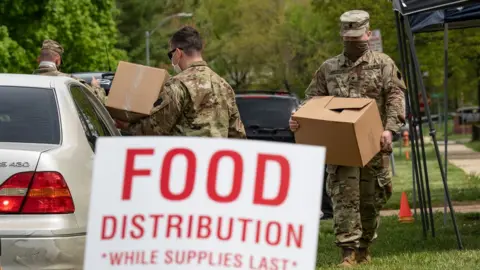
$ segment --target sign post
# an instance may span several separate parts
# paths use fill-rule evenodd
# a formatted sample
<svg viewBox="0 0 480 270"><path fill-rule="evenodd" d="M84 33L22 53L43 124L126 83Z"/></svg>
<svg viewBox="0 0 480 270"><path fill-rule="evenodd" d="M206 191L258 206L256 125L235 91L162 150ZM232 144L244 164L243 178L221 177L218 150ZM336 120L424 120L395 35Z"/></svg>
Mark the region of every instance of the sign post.
<svg viewBox="0 0 480 270"><path fill-rule="evenodd" d="M371 50L379 52L383 52L383 47L382 42L381 31L377 29L372 31L372 36L370 37L369 44Z"/></svg>
<svg viewBox="0 0 480 270"><path fill-rule="evenodd" d="M97 143L89 218L85 262L85 269L233 269L315 269L324 171L325 149L320 147L241 140L168 137L102 138Z"/></svg>

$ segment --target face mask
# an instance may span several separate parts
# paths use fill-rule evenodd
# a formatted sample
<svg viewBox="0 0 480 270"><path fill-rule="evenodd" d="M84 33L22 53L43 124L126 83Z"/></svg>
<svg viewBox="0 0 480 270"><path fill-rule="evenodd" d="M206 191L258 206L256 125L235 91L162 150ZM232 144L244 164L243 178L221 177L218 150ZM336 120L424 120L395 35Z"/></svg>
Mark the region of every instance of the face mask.
<svg viewBox="0 0 480 270"><path fill-rule="evenodd" d="M173 61L174 58L172 56L172 65L174 69L175 73L177 73L177 74L182 72L182 70L178 64L174 64Z"/></svg>
<svg viewBox="0 0 480 270"><path fill-rule="evenodd" d="M345 54L350 60L355 61L357 60L367 52L369 48L368 41L344 41L344 50Z"/></svg>

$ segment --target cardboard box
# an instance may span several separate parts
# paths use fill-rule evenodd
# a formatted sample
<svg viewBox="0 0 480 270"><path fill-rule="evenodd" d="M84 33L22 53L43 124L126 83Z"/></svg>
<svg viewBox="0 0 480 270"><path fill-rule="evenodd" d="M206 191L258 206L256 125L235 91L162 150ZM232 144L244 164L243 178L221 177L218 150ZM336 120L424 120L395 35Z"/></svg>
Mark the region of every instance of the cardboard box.
<svg viewBox="0 0 480 270"><path fill-rule="evenodd" d="M165 82L169 79L169 75L166 70L120 61L117 68L108 97L106 104L107 109L113 118L124 121L132 122L149 115L157 100Z"/></svg>
<svg viewBox="0 0 480 270"><path fill-rule="evenodd" d="M314 145L325 146L327 150L326 159L326 164L347 166L364 167L381 149L381 136L384 130L376 102L372 99L346 98L330 97L317 97L310 100L295 113L292 118L299 122L300 128L295 134L296 143Z"/></svg>

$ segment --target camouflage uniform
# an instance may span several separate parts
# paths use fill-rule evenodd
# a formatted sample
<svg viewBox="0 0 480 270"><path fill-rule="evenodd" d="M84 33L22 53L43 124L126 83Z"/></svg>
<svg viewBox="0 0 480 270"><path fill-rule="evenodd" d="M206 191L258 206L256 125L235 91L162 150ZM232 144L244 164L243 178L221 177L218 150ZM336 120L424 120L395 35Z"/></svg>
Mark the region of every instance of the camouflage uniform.
<svg viewBox="0 0 480 270"><path fill-rule="evenodd" d="M334 229L337 245L346 248L367 248L377 236L377 229L379 225L379 212L392 194L391 181L389 170L389 153L382 153L375 156L369 164L363 168L327 165L328 176L326 185L327 193L332 199L334 211ZM307 99L316 96L333 96L355 98L375 98L385 130L390 130L394 134L398 132L404 123L404 94L405 86L402 77L393 60L385 54L369 50L354 62L342 54L325 61L316 72L312 81L305 93ZM360 36L368 29L368 13L361 11L353 11L342 15L342 35L347 31L352 30Z"/></svg>
<svg viewBox="0 0 480 270"><path fill-rule="evenodd" d="M234 91L228 83L209 68L204 60L192 64L185 70L167 81L150 116L130 125L126 131L134 135L161 135L184 136L238 138L246 138L244 127L236 104Z"/></svg>
<svg viewBox="0 0 480 270"><path fill-rule="evenodd" d="M37 69L32 73L35 74L47 76L64 76L69 77L75 79L80 82L93 94L104 104L105 104L107 98L104 88L88 85L84 80L74 77L73 75L60 72L57 68L56 63L46 61L42 61ZM48 50L57 53L61 57L64 51L63 47L57 42L52 40L44 40L41 50Z"/></svg>

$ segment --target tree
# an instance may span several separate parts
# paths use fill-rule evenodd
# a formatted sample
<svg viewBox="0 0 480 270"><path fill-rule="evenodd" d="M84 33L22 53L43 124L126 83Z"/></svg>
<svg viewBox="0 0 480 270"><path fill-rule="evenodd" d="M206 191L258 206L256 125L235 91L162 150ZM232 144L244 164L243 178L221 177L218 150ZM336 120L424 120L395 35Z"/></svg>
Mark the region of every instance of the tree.
<svg viewBox="0 0 480 270"><path fill-rule="evenodd" d="M197 11L196 23L202 31L207 40L205 54L216 71L221 75L226 77L235 89L276 89L283 88L283 82L287 81L294 85L303 84L295 89L304 89L303 85L308 84L312 77L311 65L304 60L318 53L318 47L322 43L319 38L322 26L321 19L310 11L309 1L295 1L283 0L257 1L251 0L235 1L205 0Z"/></svg>
<svg viewBox="0 0 480 270"><path fill-rule="evenodd" d="M379 29L382 33L384 52L393 58L400 68L400 61L395 20L391 1L365 0L261 0L173 0L155 1L133 0L117 0L118 7L122 11L118 19L118 26L121 33L120 44L128 52L132 62L145 63L145 31L153 29L159 21L169 15L179 12L194 12L193 19L177 19L159 28L151 39L151 65L170 68L170 61L167 57L169 37L185 22L196 26L205 40L204 56L214 70L229 81L235 89L279 89L286 80L298 94L302 94L311 80L314 73L326 59L342 53L343 46L339 31L339 17L343 12L353 9L363 9L371 14L371 29ZM480 73L480 32L473 29L450 31L450 63L449 72L450 98L459 98L463 92L465 99L475 101L475 90L480 89L478 77ZM430 75L424 81L431 92L443 92L443 33L438 33L416 34L415 43L422 70Z"/></svg>
<svg viewBox="0 0 480 270"><path fill-rule="evenodd" d="M122 49L126 50L132 62L146 64L145 43L145 35L146 31L150 31L157 27L159 22L168 16L181 12L193 12L200 2L197 0L172 0L156 1L134 0L117 0L117 6L120 11L120 14L117 19L117 25L120 33L121 33L119 45ZM175 30L180 26L182 22L190 22L192 19L182 18L174 18L157 29L150 39L150 56L151 66L161 66L165 68L170 68L168 57L167 59L168 45L168 40Z"/></svg>
<svg viewBox="0 0 480 270"><path fill-rule="evenodd" d="M44 39L53 39L61 43L65 50L63 59L62 70L66 72L93 71L109 69L109 64L115 69L118 60L127 58L126 53L116 48L117 30L114 18L117 13L114 0L78 0L74 1L64 0L40 0L36 1L20 0L5 0L0 3L0 24L8 29L11 38L18 46L12 56L17 57L17 50L24 50L28 63L24 65L21 59L20 64L9 68L8 72L18 72L31 73L36 66L36 59Z"/></svg>
<svg viewBox="0 0 480 270"><path fill-rule="evenodd" d="M0 66L0 72L4 73L11 72L15 73L23 69L27 69L29 66L29 62L28 58L24 49L19 46L16 42L9 37L8 31L5 26L0 26L0 63L2 63Z"/></svg>

